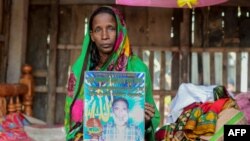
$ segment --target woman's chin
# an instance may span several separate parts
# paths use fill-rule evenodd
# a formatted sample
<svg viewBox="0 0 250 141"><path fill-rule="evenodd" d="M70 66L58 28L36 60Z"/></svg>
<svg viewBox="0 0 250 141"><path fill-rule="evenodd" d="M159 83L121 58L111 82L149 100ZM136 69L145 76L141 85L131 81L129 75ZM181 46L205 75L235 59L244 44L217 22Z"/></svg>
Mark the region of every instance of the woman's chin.
<svg viewBox="0 0 250 141"><path fill-rule="evenodd" d="M104 54L111 54L113 52L113 48L112 47L109 47L105 48L101 48L103 49L99 51L102 52Z"/></svg>

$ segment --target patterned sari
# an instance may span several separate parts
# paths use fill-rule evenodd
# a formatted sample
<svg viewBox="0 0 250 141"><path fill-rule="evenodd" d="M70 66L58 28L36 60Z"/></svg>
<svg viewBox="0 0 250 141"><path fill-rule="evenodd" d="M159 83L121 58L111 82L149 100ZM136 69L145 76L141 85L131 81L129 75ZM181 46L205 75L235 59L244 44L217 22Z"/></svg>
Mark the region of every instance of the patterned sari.
<svg viewBox="0 0 250 141"><path fill-rule="evenodd" d="M108 6L114 12L116 16L117 28L117 37L112 54L109 58L101 68L99 68L99 71L117 71L140 72L145 72L146 76L146 80L145 85L146 83L145 101L150 104L154 105L155 109L155 114L151 121L150 126L148 131L147 129L147 141L151 141L154 140L154 133L159 123L160 119L160 115L155 104L152 93L152 85L149 71L146 65L135 55L133 55L130 46L125 23L118 10ZM65 127L67 136L67 140L72 140L77 137L81 138L83 131L82 132L83 126L82 124L83 120L83 105L84 107L83 100L84 96L83 83L83 74L85 70L91 70L89 69L93 64L89 56L89 48L91 48L94 43L90 40L90 30L88 26L87 32L84 39L82 47L82 51L79 57L74 64L72 68L72 71L69 77L68 82L68 93L66 97L65 110Z"/></svg>

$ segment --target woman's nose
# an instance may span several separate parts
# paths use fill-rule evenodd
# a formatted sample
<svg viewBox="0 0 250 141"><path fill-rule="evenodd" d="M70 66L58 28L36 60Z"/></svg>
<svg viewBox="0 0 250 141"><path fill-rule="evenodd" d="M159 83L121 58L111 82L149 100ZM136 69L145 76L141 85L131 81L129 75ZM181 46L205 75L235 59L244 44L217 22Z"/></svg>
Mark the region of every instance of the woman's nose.
<svg viewBox="0 0 250 141"><path fill-rule="evenodd" d="M107 29L103 30L102 35L102 39L104 39L104 40L109 38L109 34L107 30L105 30Z"/></svg>

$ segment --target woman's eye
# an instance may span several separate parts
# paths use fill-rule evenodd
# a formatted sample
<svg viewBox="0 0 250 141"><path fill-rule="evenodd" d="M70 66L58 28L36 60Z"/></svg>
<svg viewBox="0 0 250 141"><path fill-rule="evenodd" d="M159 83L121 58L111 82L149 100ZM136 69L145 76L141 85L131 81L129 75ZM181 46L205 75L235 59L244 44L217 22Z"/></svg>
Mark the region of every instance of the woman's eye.
<svg viewBox="0 0 250 141"><path fill-rule="evenodd" d="M101 28L97 28L93 31L96 33L97 33L101 32Z"/></svg>
<svg viewBox="0 0 250 141"><path fill-rule="evenodd" d="M109 30L107 31L115 31L117 29L115 27L111 26L110 25L107 29Z"/></svg>

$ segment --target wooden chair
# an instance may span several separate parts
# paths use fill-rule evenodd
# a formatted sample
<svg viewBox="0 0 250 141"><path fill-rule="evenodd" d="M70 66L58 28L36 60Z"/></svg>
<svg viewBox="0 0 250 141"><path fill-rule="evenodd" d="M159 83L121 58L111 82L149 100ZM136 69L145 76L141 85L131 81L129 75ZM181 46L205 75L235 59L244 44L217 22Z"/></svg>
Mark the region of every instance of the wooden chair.
<svg viewBox="0 0 250 141"><path fill-rule="evenodd" d="M34 83L32 74L32 67L28 65L24 65L22 68L22 74L19 83L16 84L0 83L0 117L1 117L7 114L15 112L21 112L29 116L32 116L32 103L34 91Z"/></svg>

